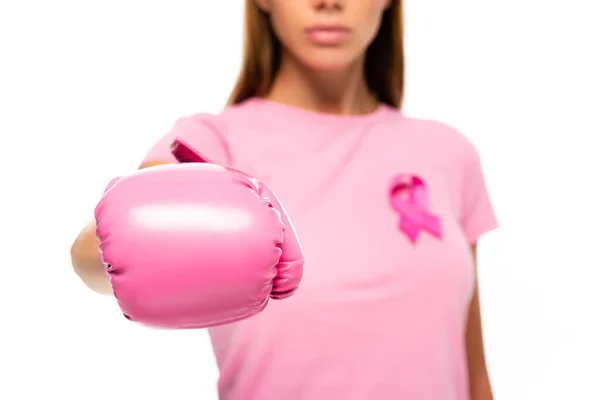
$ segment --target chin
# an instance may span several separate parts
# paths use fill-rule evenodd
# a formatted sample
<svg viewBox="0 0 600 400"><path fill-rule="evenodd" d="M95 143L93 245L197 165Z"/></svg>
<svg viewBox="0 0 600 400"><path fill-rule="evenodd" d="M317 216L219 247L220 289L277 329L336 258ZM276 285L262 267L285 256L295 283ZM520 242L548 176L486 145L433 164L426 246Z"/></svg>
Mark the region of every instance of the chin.
<svg viewBox="0 0 600 400"><path fill-rule="evenodd" d="M320 72L332 72L345 70L355 64L356 58L349 54L332 49L328 49L324 50L311 52L310 56L302 57L302 63L312 70Z"/></svg>

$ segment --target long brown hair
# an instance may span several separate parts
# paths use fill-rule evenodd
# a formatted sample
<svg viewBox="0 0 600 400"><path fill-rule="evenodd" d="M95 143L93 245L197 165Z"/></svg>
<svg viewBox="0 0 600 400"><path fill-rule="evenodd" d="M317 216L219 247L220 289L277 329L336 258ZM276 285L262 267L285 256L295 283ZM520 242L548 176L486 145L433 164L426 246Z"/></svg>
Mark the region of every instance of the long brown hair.
<svg viewBox="0 0 600 400"><path fill-rule="evenodd" d="M255 96L264 96L269 92L279 66L281 55L281 51L279 42L273 31L267 15L259 9L254 0L246 0L245 9L244 49L242 67L235 86L228 101L228 105L236 104ZM367 50L366 61L366 79L369 87L381 102L397 108L401 107L403 99L404 85L404 57L402 0L393 0L390 6L384 13L379 31L375 38Z"/></svg>

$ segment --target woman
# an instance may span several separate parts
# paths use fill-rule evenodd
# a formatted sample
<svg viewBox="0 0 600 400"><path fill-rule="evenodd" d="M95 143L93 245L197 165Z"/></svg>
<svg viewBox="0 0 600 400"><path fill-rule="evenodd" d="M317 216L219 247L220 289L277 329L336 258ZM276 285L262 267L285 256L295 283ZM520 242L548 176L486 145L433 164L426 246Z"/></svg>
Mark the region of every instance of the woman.
<svg viewBox="0 0 600 400"><path fill-rule="evenodd" d="M220 372L219 391L221 399L265 400L330 399L490 400L492 396L484 357L474 259L477 239L497 225L487 192L477 151L459 132L441 123L410 118L399 112L404 88L401 0L247 0L245 56L241 73L227 108L217 116L200 114L184 117L150 150L140 167L176 162L169 149L175 136L185 136L214 163L226 164L260 178L277 193L289 212L304 247L307 268L303 284L295 296L285 301L271 303L263 313L244 321L209 330ZM78 237L72 247L73 267L85 283L98 292L111 293L110 285L98 260L94 224L90 224Z"/></svg>

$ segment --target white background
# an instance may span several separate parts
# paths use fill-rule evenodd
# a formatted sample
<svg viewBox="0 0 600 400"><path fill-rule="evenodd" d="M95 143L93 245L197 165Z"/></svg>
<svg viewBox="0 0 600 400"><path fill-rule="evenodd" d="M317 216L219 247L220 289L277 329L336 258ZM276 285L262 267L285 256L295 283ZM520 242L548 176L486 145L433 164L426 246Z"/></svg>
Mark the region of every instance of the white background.
<svg viewBox="0 0 600 400"><path fill-rule="evenodd" d="M0 5L0 202L1 265L0 398L6 400L51 398L104 399L215 399L217 373L205 331L167 332L146 329L124 320L112 298L95 295L79 282L70 266L69 246L86 221L111 177L135 169L148 147L182 115L199 111L218 112L223 106L236 78L241 56L242 1L149 1L145 0L49 1L1 0ZM479 148L501 229L483 238L480 251L481 294L488 361L497 400L600 399L600 357L599 230L600 118L597 2L590 0L506 0L498 2L467 0L408 0L406 7L407 86L406 113L441 120L460 128Z"/></svg>

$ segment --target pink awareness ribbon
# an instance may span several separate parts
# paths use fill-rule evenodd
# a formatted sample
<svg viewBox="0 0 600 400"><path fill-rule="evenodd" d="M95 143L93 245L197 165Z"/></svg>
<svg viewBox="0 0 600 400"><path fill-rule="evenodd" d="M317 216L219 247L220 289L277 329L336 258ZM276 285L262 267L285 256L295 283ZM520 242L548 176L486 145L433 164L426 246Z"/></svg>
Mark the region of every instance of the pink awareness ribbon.
<svg viewBox="0 0 600 400"><path fill-rule="evenodd" d="M421 178L413 175L403 174L399 174L392 179L389 195L392 208L400 215L399 227L408 237L414 243L415 243L421 230L425 230L437 238L441 238L442 234L441 223L439 217L431 213L428 208L428 197L425 184Z"/></svg>

